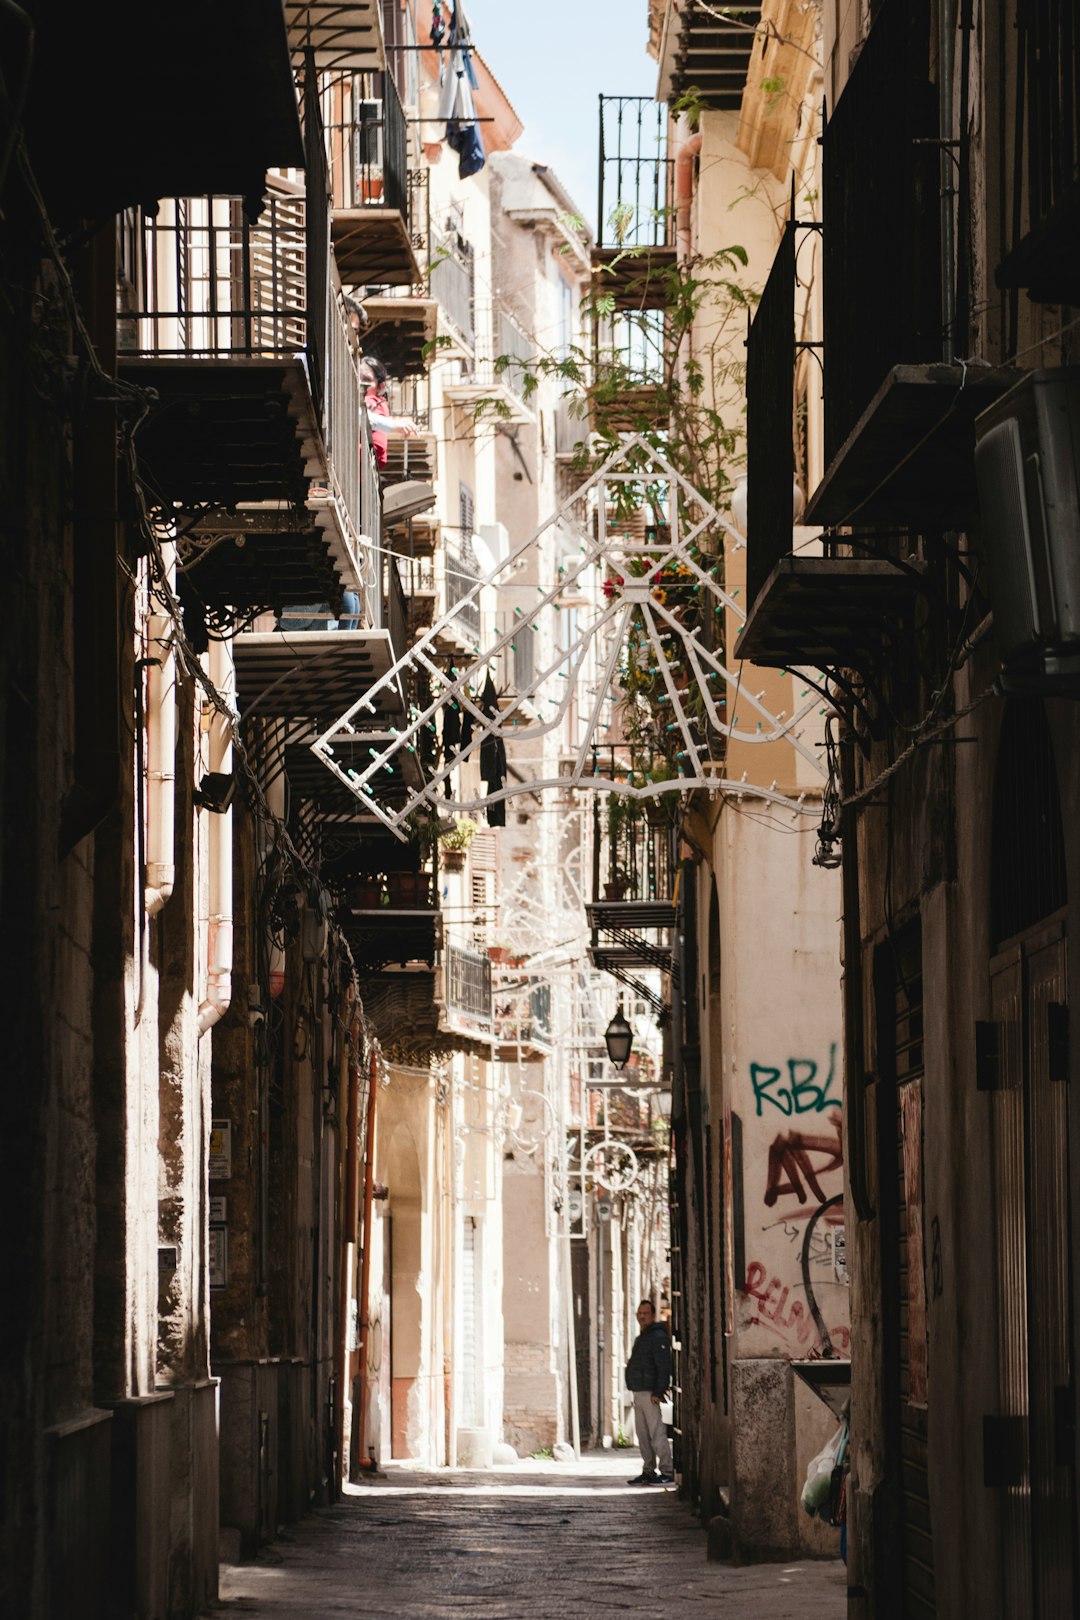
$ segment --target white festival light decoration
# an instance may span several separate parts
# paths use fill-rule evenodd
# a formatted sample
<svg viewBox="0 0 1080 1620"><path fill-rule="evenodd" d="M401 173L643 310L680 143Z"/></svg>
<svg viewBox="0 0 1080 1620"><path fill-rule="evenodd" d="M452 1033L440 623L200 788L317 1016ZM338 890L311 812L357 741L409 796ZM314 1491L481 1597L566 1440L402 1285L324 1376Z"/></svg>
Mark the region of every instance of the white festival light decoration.
<svg viewBox="0 0 1080 1620"><path fill-rule="evenodd" d="M479 580L314 742L311 749L373 815L403 840L410 834L405 820L423 804L433 816L477 810L521 794L603 792L645 800L694 788L769 801L797 815L817 815L817 807L768 787L726 777L723 761L712 758L669 667L664 644L676 639L701 697L701 711L715 734L752 745L786 740L818 778L825 775L815 749L800 739L807 718L821 701L814 692L789 716L775 716L739 677L667 604L656 577L671 573L743 622L746 612L716 577L726 536L741 546L742 536L710 501L639 435L628 438L530 537L514 546L485 579ZM619 674L632 640L640 653L648 651L663 682L668 731L678 743L679 775L654 781L615 767L608 733L618 730ZM515 745L562 727L576 694L577 733L572 757L557 777L509 779L500 790L482 797L454 797L444 785L461 764L478 758L482 742L498 735ZM475 615L484 589L511 585L548 530L576 538L578 553L559 566L553 585L537 587L537 600L528 610L518 609L510 628L487 639L469 637L474 651L446 668L445 637L451 631L460 641L462 612ZM538 634L536 646L554 649L523 690L499 703L493 716L482 712L478 695L502 654L520 637L549 625L569 593L576 603L576 619L567 646ZM468 745L437 764L392 804L379 798L379 778L404 750L421 756L423 739L446 704L455 701L473 724ZM622 485L651 491L654 510L661 501L666 521L639 539L618 523L609 528L610 495ZM400 692L409 675L430 682L431 701L411 712L399 730L376 718L379 695ZM334 744L366 745L370 763L359 769L337 757ZM727 691L736 696L740 713L726 716ZM742 711L750 716L754 730L738 724ZM604 770L596 762L606 748L610 763ZM590 686L579 678L593 669L596 678Z"/></svg>

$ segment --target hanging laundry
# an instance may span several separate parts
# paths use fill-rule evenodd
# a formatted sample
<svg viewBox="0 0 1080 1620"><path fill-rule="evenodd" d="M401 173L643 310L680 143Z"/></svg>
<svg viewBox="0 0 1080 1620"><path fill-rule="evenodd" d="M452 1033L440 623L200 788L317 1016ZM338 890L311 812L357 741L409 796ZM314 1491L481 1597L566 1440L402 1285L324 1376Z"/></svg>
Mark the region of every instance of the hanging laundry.
<svg viewBox="0 0 1080 1620"><path fill-rule="evenodd" d="M479 128L473 91L479 87L472 63L470 28L460 1L455 4L448 45L449 60L444 69L439 114L441 120L446 119L446 143L459 154L459 177L466 178L478 172L485 166L486 158Z"/></svg>
<svg viewBox="0 0 1080 1620"><path fill-rule="evenodd" d="M499 791L504 785L507 771L507 759L505 745L499 732L493 732L484 737L480 751L480 773L489 795ZM496 719L499 713L498 698L492 677L489 672L479 706L481 711L487 719ZM485 813L488 824L492 826L506 826L506 810L505 799L485 806Z"/></svg>

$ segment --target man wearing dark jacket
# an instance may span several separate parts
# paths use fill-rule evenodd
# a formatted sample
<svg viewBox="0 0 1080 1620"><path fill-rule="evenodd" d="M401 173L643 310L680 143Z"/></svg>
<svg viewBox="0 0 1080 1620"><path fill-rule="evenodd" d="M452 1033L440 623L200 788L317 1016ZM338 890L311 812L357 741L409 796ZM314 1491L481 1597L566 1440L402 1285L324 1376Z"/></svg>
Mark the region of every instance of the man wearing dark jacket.
<svg viewBox="0 0 1080 1620"><path fill-rule="evenodd" d="M633 1394L637 1437L643 1460L643 1472L628 1483L636 1485L674 1482L671 1448L660 1408L671 1383L671 1355L668 1331L664 1323L656 1320L651 1300L641 1300L636 1313L640 1331L634 1343L626 1369L626 1386Z"/></svg>

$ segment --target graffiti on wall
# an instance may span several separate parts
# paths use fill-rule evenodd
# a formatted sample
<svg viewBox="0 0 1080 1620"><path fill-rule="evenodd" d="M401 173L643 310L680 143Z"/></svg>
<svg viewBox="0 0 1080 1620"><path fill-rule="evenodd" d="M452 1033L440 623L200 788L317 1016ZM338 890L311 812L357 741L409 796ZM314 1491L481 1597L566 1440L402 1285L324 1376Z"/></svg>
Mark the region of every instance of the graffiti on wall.
<svg viewBox="0 0 1080 1620"><path fill-rule="evenodd" d="M812 1312L799 1287L785 1284L780 1277L771 1274L763 1262L755 1260L748 1263L743 1293L753 1303L747 1324L767 1327L792 1353L798 1353L808 1342L819 1338ZM848 1352L850 1336L847 1326L830 1326L828 1331L834 1348L842 1355Z"/></svg>
<svg viewBox="0 0 1080 1620"><path fill-rule="evenodd" d="M816 1113L843 1106L841 1096L832 1094L836 1073L837 1042L830 1045L827 1074L822 1078L819 1063L812 1058L787 1058L784 1068L756 1062L750 1063L750 1076L753 1089L757 1117L762 1117L766 1102L786 1116Z"/></svg>
<svg viewBox="0 0 1080 1620"><path fill-rule="evenodd" d="M791 1131L778 1134L769 1148L764 1204L771 1209L782 1199L795 1198L800 1206L805 1206L811 1197L817 1206L825 1201L826 1195L821 1186L819 1178L842 1167L843 1159L841 1115L837 1110L830 1117L832 1132L819 1134Z"/></svg>

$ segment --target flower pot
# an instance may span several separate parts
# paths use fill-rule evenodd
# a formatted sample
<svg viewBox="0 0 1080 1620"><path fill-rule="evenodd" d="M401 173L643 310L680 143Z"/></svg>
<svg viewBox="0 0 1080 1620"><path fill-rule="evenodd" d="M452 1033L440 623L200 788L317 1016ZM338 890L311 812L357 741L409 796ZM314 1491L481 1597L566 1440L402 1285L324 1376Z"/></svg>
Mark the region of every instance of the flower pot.
<svg viewBox="0 0 1080 1620"><path fill-rule="evenodd" d="M390 872L387 877L387 884L391 908L407 909L415 907L420 903L419 899L421 884L421 875L415 872Z"/></svg>
<svg viewBox="0 0 1080 1620"><path fill-rule="evenodd" d="M440 849L440 858L443 869L447 872L462 872L465 868L467 852L463 849Z"/></svg>
<svg viewBox="0 0 1080 1620"><path fill-rule="evenodd" d="M381 903L382 886L379 880L373 877L362 877L355 880L349 887L349 902L354 909L368 910L377 909Z"/></svg>
<svg viewBox="0 0 1080 1620"><path fill-rule="evenodd" d="M621 879L604 883L604 894L605 900L617 902L623 900L626 890L626 881Z"/></svg>

